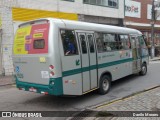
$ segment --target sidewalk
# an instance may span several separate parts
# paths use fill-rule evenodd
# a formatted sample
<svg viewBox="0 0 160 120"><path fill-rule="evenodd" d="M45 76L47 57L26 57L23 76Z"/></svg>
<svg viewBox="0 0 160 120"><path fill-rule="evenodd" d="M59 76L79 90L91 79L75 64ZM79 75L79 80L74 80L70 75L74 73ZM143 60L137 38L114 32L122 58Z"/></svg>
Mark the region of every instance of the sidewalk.
<svg viewBox="0 0 160 120"><path fill-rule="evenodd" d="M151 111L158 112L160 116L160 86L154 88L152 88L143 92L138 93L132 96L128 97L108 103L98 106L92 109L94 111L103 111L103 113L99 112L95 112L97 113L93 115L97 117L90 117L82 119L84 120L160 120L160 117L132 117L134 116L128 117L111 117L114 116L114 112L110 112L113 114L111 115L109 111L123 111L124 114L126 110L127 111L139 111L141 114L141 111ZM108 115L106 114L110 115L109 117L101 117L102 115L104 116ZM121 114L121 112L118 113Z"/></svg>
<svg viewBox="0 0 160 120"><path fill-rule="evenodd" d="M154 57L152 60L149 56L149 61L155 61L160 60L160 57Z"/></svg>
<svg viewBox="0 0 160 120"><path fill-rule="evenodd" d="M10 85L15 83L14 79L13 81L13 76L1 76L0 74L0 86Z"/></svg>

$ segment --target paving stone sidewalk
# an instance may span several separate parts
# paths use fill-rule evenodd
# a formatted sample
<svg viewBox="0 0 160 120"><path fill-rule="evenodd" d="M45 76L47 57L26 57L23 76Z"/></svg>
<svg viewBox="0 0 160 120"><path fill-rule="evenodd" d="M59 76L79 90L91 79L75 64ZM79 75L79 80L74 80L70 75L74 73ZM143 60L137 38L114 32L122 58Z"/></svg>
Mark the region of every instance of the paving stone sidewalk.
<svg viewBox="0 0 160 120"><path fill-rule="evenodd" d="M103 105L99 106L92 110L97 111L105 111L107 114L107 111L155 111L159 113L160 116L160 86L151 89L144 92L139 93L129 97L122 99ZM160 120L160 117L87 117L89 118L85 118L85 120ZM98 116L97 114L96 116Z"/></svg>
<svg viewBox="0 0 160 120"><path fill-rule="evenodd" d="M0 74L0 86L10 85L15 83L13 76L1 76Z"/></svg>

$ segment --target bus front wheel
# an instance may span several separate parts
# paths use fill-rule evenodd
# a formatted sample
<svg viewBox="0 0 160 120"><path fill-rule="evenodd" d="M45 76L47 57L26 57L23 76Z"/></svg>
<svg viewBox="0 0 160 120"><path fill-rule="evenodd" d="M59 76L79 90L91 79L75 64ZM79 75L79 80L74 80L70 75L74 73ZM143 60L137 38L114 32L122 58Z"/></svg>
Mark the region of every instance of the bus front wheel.
<svg viewBox="0 0 160 120"><path fill-rule="evenodd" d="M144 75L146 75L147 71L147 66L144 62L141 67L141 71L138 73L143 76Z"/></svg>
<svg viewBox="0 0 160 120"><path fill-rule="evenodd" d="M109 75L105 75L101 77L99 87L99 92L102 96L103 95L109 92L111 85L111 79Z"/></svg>

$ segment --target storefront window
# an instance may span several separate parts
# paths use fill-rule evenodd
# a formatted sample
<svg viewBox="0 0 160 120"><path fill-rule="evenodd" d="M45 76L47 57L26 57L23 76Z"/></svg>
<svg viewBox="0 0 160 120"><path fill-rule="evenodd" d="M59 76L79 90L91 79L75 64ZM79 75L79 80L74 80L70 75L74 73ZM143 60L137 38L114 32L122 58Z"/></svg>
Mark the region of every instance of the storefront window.
<svg viewBox="0 0 160 120"><path fill-rule="evenodd" d="M118 8L118 0L83 0L83 3L86 4L97 5L109 7Z"/></svg>

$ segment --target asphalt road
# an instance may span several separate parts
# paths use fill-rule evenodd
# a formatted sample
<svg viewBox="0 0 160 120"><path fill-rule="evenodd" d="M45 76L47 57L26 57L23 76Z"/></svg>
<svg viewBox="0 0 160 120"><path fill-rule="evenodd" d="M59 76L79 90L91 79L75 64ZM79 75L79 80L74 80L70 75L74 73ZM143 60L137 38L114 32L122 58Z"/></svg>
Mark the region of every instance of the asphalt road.
<svg viewBox="0 0 160 120"><path fill-rule="evenodd" d="M124 97L129 95L155 86L160 85L160 63L159 61L157 62L152 62L148 67L148 71L147 75L143 76L135 75L129 76L122 79L116 81L112 83L112 87L109 93L105 95L100 95L96 92L93 92L82 96L76 97L57 97L48 95L44 95L23 91L17 90L14 86L10 87L1 87L0 90L0 110L3 111L15 111L13 110L20 111L57 111L80 110L92 107L93 106L112 100Z"/></svg>

